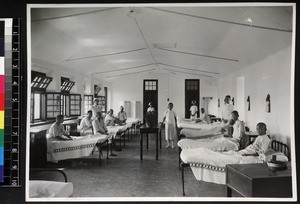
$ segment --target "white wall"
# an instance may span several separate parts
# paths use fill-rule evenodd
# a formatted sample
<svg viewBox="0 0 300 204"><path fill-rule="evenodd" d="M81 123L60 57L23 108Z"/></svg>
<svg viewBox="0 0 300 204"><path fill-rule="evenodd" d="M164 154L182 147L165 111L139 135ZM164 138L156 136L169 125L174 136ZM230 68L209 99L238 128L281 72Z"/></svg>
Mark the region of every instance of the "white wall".
<svg viewBox="0 0 300 204"><path fill-rule="evenodd" d="M86 76L76 72L60 67L58 67L54 65L45 64L40 62L34 62L33 60L32 66L32 70L44 73L48 76L53 78L51 82L47 88L47 92L60 92L61 82L61 77L65 77L70 79L70 80L75 82L75 84L69 93L74 94L81 94L81 98L83 99L84 91L84 81L83 79L88 76ZM83 100L81 104L82 106L82 112L83 110Z"/></svg>
<svg viewBox="0 0 300 204"><path fill-rule="evenodd" d="M111 84L112 103L111 106L115 111L119 110L119 105L121 101L139 101L143 102L143 79L158 79L158 118L160 122L163 118L163 114L167 107L168 102L167 99L174 103L174 110L179 117L184 117L185 113L185 95L184 91L185 87L185 79L198 79L190 75L187 76L179 74L155 73L150 73L146 74L142 74L130 75L118 78L112 81ZM216 114L218 108L213 108L215 103L215 107L217 107L217 87L215 83L201 78L200 81L200 99L205 96L209 97L213 97L211 108L212 114Z"/></svg>
<svg viewBox="0 0 300 204"><path fill-rule="evenodd" d="M263 122L267 124L268 131L271 136L284 142L289 143L290 133L290 114L292 114L290 110L291 94L290 86L291 74L291 47L287 47L263 60L249 66L241 70L231 74L219 80L218 81L218 91L222 106L224 97L224 96L228 94L236 98L236 81L238 77L245 76L245 97L250 96L251 102L251 110L249 111L245 110L245 121L250 130L255 131L256 124L259 122ZM269 93L271 97L271 113L267 113L265 110L266 97ZM245 109L247 109L247 105L245 103Z"/></svg>

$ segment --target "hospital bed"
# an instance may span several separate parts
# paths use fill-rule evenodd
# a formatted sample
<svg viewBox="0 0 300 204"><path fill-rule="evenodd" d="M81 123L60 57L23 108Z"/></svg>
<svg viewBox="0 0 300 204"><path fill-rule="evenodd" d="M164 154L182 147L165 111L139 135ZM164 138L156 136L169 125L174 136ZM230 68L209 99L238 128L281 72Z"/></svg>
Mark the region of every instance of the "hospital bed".
<svg viewBox="0 0 300 204"><path fill-rule="evenodd" d="M48 169L42 168L38 168L40 169L30 169L29 191L29 197L32 198L37 198L68 197L72 197L73 193L73 184L67 180L67 176L64 171L64 169L58 168L60 169L54 168ZM51 180L48 178L50 173L51 175ZM62 176L64 179L64 181L60 181ZM57 176L59 175L61 176L58 180ZM56 175L56 177L55 178L52 176Z"/></svg>
<svg viewBox="0 0 300 204"><path fill-rule="evenodd" d="M108 144L108 135L88 135L86 136L71 136L72 140L62 140L52 137L48 138L47 141L47 161L57 163L62 160L78 158L86 157L92 155L96 147L99 151L99 165L101 162L102 150L102 146ZM107 149L107 159L108 157L108 147Z"/></svg>
<svg viewBox="0 0 300 204"><path fill-rule="evenodd" d="M262 163L268 161L272 158L272 155L276 155L278 160L285 161L289 161L289 148L287 145L275 140L271 141L271 149L265 155L265 157L259 156L242 156L237 154L237 152L231 151L221 153L206 148L186 149L182 150L180 157L181 157L181 161L182 187L183 195L185 195L184 180L184 168L190 166L194 175L196 179L208 182L212 182L218 184L226 184L226 164L239 164L258 163Z"/></svg>

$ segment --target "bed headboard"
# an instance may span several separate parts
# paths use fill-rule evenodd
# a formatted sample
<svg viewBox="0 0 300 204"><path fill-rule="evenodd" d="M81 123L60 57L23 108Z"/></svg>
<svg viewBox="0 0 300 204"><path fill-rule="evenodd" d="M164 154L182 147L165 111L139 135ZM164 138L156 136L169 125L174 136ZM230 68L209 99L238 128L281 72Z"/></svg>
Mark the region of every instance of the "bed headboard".
<svg viewBox="0 0 300 204"><path fill-rule="evenodd" d="M288 158L290 162L290 150L288 145L276 140L272 140L271 144L271 148L276 151L279 151L283 153L288 157Z"/></svg>

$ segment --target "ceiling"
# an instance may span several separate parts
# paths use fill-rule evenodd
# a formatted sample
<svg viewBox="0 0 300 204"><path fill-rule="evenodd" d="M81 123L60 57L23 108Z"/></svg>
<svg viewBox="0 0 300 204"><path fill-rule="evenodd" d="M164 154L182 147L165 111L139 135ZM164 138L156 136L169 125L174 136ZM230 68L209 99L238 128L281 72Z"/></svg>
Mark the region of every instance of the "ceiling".
<svg viewBox="0 0 300 204"><path fill-rule="evenodd" d="M100 78L111 80L126 75L151 72L170 73L199 76L200 78L215 79L221 77L264 59L273 54L291 45L292 41L292 7L184 7L159 7L111 7L75 8L32 8L31 13L31 38L32 64L50 66L57 69L64 68L84 74L93 74Z"/></svg>

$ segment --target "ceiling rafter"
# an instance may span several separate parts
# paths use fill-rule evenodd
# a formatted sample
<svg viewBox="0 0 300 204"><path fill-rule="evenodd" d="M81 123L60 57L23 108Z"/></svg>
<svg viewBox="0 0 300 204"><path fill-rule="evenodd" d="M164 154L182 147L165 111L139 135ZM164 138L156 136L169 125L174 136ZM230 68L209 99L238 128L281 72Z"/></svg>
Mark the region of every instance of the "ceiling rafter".
<svg viewBox="0 0 300 204"><path fill-rule="evenodd" d="M211 76L205 75L194 73L187 72L175 70L166 68L163 68L163 69L171 72L175 72L188 74L193 75L203 76L205 77L214 78Z"/></svg>
<svg viewBox="0 0 300 204"><path fill-rule="evenodd" d="M93 58L102 57L116 55L129 53L134 52L141 51L146 49L148 48L141 48L139 49L129 50L120 52L112 53L97 55L84 57L74 58L68 59L65 61L71 61L80 60Z"/></svg>
<svg viewBox="0 0 300 204"><path fill-rule="evenodd" d="M284 29L269 27L263 26L259 26L251 24L247 24L230 21L223 20L212 18L201 16L200 16L189 14L178 12L168 10L159 8L151 7L146 7L148 8L161 11L179 15L191 17L195 18L199 18L200 19L212 21L226 23L241 26L257 28L262 29L278 31L285 32L292 32L292 30L290 29Z"/></svg>
<svg viewBox="0 0 300 204"><path fill-rule="evenodd" d="M222 60L230 61L235 62L239 62L239 60L230 58L219 57L210 55L206 55L202 54L194 53L187 52L174 50L162 48L155 48L157 49L165 51L177 53L189 55L199 56L201 57L212 58Z"/></svg>
<svg viewBox="0 0 300 204"><path fill-rule="evenodd" d="M155 63L151 63L149 64L142 65L131 67L123 68L115 70L111 70L99 72L95 72L95 74L101 74L115 72L122 71L126 70L135 69L148 66L155 65Z"/></svg>
<svg viewBox="0 0 300 204"><path fill-rule="evenodd" d="M152 68L152 69L145 70L136 72L127 73L118 75L108 76L105 78L109 78L121 76L129 75L141 73L148 72L156 70L156 68Z"/></svg>
<svg viewBox="0 0 300 204"><path fill-rule="evenodd" d="M179 66L172 65L163 63L158 63L158 64L171 67L182 69L186 70L197 71L206 73L219 74L221 73L216 72L206 71L197 69L187 68Z"/></svg>
<svg viewBox="0 0 300 204"><path fill-rule="evenodd" d="M118 7L114 8L110 8L98 10L88 12L73 14L63 16L51 17L47 18L39 19L32 20L32 22L44 21L49 20L53 20L65 18L74 17L78 16L91 14L96 13L107 11L114 9L117 9Z"/></svg>

